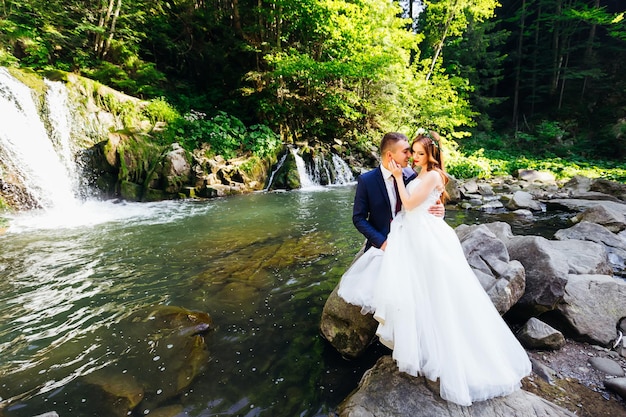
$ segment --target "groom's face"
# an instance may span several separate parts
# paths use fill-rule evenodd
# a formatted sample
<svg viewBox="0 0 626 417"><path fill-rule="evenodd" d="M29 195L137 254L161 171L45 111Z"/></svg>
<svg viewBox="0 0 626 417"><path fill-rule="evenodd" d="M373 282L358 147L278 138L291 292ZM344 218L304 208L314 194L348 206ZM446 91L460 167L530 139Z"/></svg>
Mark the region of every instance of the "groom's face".
<svg viewBox="0 0 626 417"><path fill-rule="evenodd" d="M404 140L399 140L393 147L391 153L391 158L398 164L402 167L406 167L411 156L411 150L408 141Z"/></svg>

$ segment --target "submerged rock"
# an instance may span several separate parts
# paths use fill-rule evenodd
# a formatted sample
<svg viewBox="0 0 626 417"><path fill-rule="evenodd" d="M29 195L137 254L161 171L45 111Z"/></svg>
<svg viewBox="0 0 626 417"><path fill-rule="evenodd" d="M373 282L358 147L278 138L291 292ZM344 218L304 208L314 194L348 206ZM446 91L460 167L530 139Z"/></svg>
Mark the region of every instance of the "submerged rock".
<svg viewBox="0 0 626 417"><path fill-rule="evenodd" d="M212 320L208 314L172 306L159 306L137 312L113 327L109 336L112 340L109 344L110 355L115 358L114 362L82 378L80 383L87 385L94 395L89 397L99 399L98 409L107 410L108 414L114 416L125 416L137 408L143 414L184 392L208 362L209 354L203 334L212 329Z"/></svg>

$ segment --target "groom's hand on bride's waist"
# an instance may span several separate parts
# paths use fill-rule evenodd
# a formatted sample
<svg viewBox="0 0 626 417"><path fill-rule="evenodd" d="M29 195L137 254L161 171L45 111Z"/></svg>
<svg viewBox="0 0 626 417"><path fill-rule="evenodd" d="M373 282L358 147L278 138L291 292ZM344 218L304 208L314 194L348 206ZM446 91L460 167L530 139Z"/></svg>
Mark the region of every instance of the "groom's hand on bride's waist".
<svg viewBox="0 0 626 417"><path fill-rule="evenodd" d="M429 207L428 212L438 217L444 217L445 213L445 208L441 201L437 201L437 202L434 206Z"/></svg>

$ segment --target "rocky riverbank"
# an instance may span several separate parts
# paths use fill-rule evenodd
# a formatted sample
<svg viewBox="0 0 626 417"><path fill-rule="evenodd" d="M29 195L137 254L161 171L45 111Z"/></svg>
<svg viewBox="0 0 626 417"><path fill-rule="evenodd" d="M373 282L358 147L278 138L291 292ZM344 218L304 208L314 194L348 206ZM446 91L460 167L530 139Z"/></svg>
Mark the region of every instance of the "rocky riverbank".
<svg viewBox="0 0 626 417"><path fill-rule="evenodd" d="M336 411L342 416L383 416L400 415L423 416L536 416L626 416L624 372L626 368L626 346L620 336L626 329L626 283L624 277L626 254L626 184L576 177L564 184L559 184L548 174L524 171L516 178L501 178L490 181L470 181L454 185L451 191L455 203L469 210L508 211L516 215L532 217L535 213L556 208L570 211L572 226L558 231L552 239L529 235L514 235L507 223L499 222L473 226L461 225L456 230L469 263L494 304L508 322L528 352L533 364L533 373L523 381L523 390L518 394L474 404L466 408L447 403L438 396L437 384L418 378L412 378L398 372L389 356L383 356L375 366L365 374L360 384ZM348 304L338 297L335 290L328 298L322 314L320 327L323 336L347 359L358 358L375 340L376 323L370 315L361 315L359 308Z"/></svg>

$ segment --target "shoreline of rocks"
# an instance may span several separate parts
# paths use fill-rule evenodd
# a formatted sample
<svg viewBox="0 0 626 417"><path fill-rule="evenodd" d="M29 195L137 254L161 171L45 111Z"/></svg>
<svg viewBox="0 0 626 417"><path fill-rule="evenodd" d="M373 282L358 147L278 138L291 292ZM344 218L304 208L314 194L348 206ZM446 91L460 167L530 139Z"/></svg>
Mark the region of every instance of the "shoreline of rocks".
<svg viewBox="0 0 626 417"><path fill-rule="evenodd" d="M465 409L445 402L429 386L433 383L399 374L385 356L364 375L359 385L337 410L341 417L369 415L382 417L396 415L499 416L512 407L524 416L544 415L561 416L579 415L592 417L626 415L626 377L626 343L618 336L626 331L626 271L626 184L576 177L561 185L548 174L524 171L516 178L500 178L487 181L472 180L452 185L452 202L468 210L507 210L528 216L556 208L572 212L572 226L558 231L552 240L537 236L514 236L508 223L498 222L470 226L461 225L455 229L470 265L498 310L516 329L517 336L529 353L533 363L533 374L524 380L522 393L477 403ZM320 329L323 336L341 355L349 359L359 358L375 339L376 321L370 316L361 314L359 307L348 304L339 297L336 289L329 296L321 316ZM376 387L389 393L389 386L398 392L392 395L374 394ZM400 399L405 389L411 399ZM372 398L379 398L379 404L372 404ZM536 394L542 401L536 400L530 393ZM605 408L609 414L600 414Z"/></svg>

